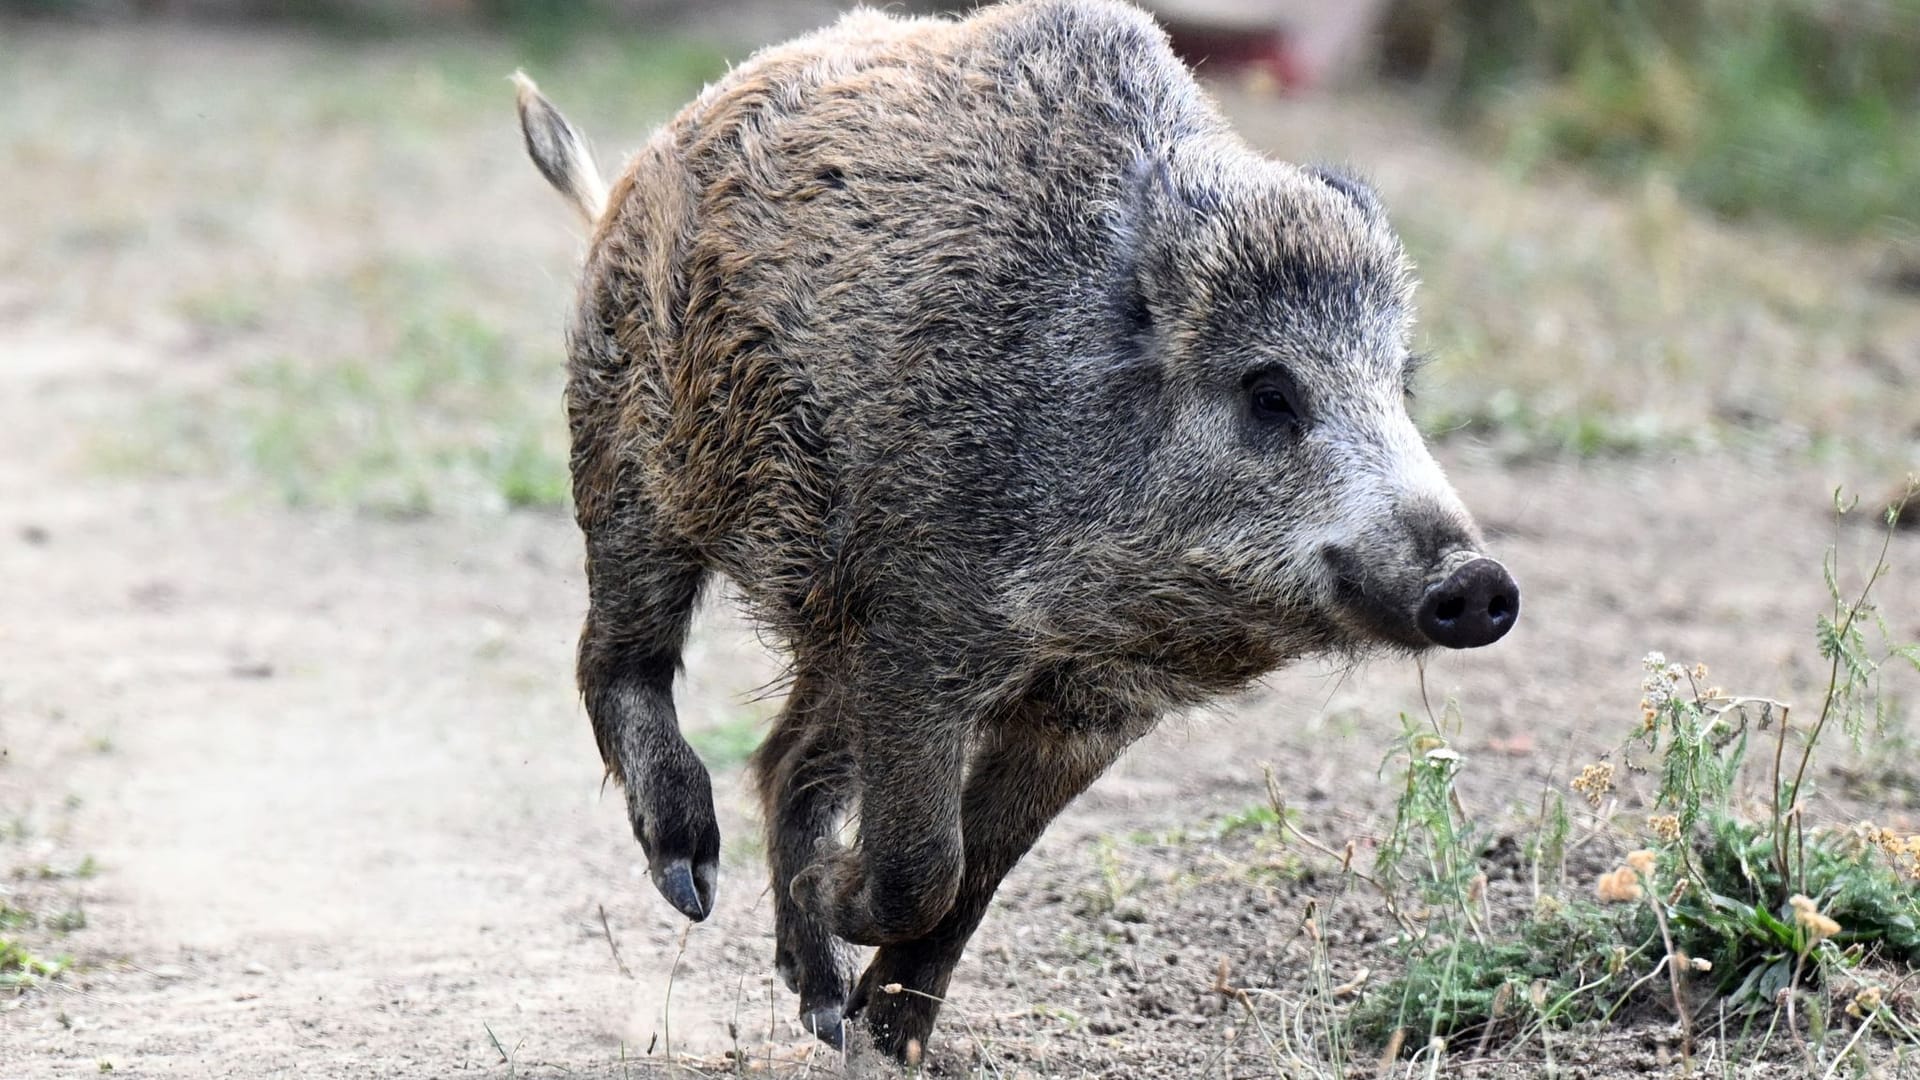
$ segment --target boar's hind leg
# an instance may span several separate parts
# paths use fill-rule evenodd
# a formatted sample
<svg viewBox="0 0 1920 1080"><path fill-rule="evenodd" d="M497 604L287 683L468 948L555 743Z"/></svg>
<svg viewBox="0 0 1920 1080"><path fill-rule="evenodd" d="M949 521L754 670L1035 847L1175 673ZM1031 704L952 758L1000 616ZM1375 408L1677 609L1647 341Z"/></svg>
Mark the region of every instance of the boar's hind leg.
<svg viewBox="0 0 1920 1080"><path fill-rule="evenodd" d="M878 1050L905 1061L914 1045L924 1048L954 969L1003 877L1023 856L1059 812L1105 770L1144 725L1129 725L1087 734L1042 733L1025 726L1002 731L975 756L964 794L963 817L965 871L955 904L938 924L922 938L881 947L860 979L847 1008L847 1016L860 1014Z"/></svg>
<svg viewBox="0 0 1920 1080"><path fill-rule="evenodd" d="M834 937L817 915L793 898L792 882L830 843L829 838L850 798L853 766L826 691L830 683L803 663L772 732L754 756L754 764L767 829L776 933L775 966L788 988L799 995L801 1025L834 1047L841 1046L843 1010L853 973L851 948Z"/></svg>
<svg viewBox="0 0 1920 1080"><path fill-rule="evenodd" d="M588 537L588 570L591 604L580 644L578 678L604 763L624 788L633 829L647 856L654 885L677 910L693 920L703 920L712 909L720 840L708 772L680 733L671 692L688 626L706 571L689 557L652 537L643 507L637 506Z"/></svg>

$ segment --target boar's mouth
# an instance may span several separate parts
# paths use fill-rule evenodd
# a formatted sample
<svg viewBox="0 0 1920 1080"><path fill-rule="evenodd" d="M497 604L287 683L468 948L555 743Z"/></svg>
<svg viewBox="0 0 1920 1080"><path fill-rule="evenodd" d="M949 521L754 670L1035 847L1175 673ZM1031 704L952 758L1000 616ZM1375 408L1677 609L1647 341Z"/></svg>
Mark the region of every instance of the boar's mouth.
<svg viewBox="0 0 1920 1080"><path fill-rule="evenodd" d="M1348 552L1331 548L1327 553L1328 562L1335 571L1332 588L1332 600L1337 622L1367 642L1418 650L1429 648L1433 644L1421 630L1416 621L1418 600L1408 603L1393 603L1379 583L1370 583Z"/></svg>

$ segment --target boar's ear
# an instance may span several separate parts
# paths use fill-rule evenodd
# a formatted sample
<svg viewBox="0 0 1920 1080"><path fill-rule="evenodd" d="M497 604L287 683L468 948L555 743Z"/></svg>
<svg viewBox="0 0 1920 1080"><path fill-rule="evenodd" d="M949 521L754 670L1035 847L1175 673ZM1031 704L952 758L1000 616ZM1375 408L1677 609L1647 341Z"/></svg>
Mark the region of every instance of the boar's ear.
<svg viewBox="0 0 1920 1080"><path fill-rule="evenodd" d="M1115 319L1131 337L1143 334L1153 326L1152 298L1162 296L1173 283L1170 237L1177 235L1186 205L1176 192L1168 162L1164 157L1141 155L1124 174L1112 223L1116 257L1111 292Z"/></svg>
<svg viewBox="0 0 1920 1080"><path fill-rule="evenodd" d="M1348 199L1370 220L1377 220L1384 216L1384 209L1374 189L1353 173L1342 168L1321 164L1306 166L1304 172L1321 181Z"/></svg>
<svg viewBox="0 0 1920 1080"><path fill-rule="evenodd" d="M1138 225L1177 225L1182 219L1194 214L1207 215L1218 211L1220 202L1217 192L1199 187L1178 177L1174 163L1166 152L1139 155L1122 178L1125 189L1123 198L1128 216Z"/></svg>
<svg viewBox="0 0 1920 1080"><path fill-rule="evenodd" d="M1209 219L1220 213L1219 193L1190 177L1168 151L1142 153L1122 175L1113 228L1117 257L1113 285L1116 310L1122 324L1131 328L1137 338L1154 325L1156 313L1179 306L1181 296L1195 287L1181 252L1193 249L1195 233L1209 230Z"/></svg>
<svg viewBox="0 0 1920 1080"><path fill-rule="evenodd" d="M1172 186L1167 164L1163 157L1142 155L1134 160L1122 175L1114 229L1128 247L1137 243L1153 229L1172 193Z"/></svg>

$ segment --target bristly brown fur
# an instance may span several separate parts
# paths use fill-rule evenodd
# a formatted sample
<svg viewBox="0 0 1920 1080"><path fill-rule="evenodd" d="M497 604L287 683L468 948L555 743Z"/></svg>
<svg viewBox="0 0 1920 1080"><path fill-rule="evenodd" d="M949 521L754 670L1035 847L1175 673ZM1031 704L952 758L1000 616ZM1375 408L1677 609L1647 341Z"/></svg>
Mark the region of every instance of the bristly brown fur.
<svg viewBox="0 0 1920 1080"><path fill-rule="evenodd" d="M1147 16L1114 0L1033 0L987 8L960 22L854 12L826 31L760 53L716 82L653 137L617 179L602 215L578 189L573 128L523 86L529 148L546 175L598 223L570 336L568 396L576 516L586 536L592 608L579 650L579 677L603 757L620 780L661 892L696 919L711 909L718 840L707 773L679 733L671 693L691 610L710 574L726 574L793 657L786 707L754 761L770 839L779 968L823 1039L857 1011L884 1050L925 1043L955 963L1001 879L1069 801L1167 710L1209 700L1305 654L1417 643L1408 614L1438 565L1479 545L1472 526L1411 426L1402 399L1412 285L1406 258L1371 190L1342 174L1266 161L1234 136ZM1250 412L1250 387L1284 384L1296 423ZM856 983L848 942L881 947ZM858 843L837 843L836 824L858 804Z"/></svg>

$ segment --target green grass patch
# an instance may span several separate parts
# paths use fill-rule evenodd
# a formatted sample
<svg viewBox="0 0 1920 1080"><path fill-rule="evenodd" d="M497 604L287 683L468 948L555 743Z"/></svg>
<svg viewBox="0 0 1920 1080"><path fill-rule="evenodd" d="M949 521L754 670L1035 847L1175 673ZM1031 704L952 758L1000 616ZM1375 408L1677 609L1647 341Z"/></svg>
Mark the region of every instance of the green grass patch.
<svg viewBox="0 0 1920 1080"><path fill-rule="evenodd" d="M715 47L659 34L582 35L554 56L537 56L514 35L462 32L351 46L311 35L263 44L260 63L243 56L227 81L181 80L166 66L123 64L97 78L62 77L75 63L104 63L58 35L21 54L20 82L46 95L3 134L83 182L100 171L79 145L34 117L118 110L127 99L161 102L150 122L111 140L115 174L168 176L169 184L142 187L138 206L85 198L95 217L145 221L151 235L127 241L125 261L151 262L153 293L100 312L77 284L61 295L73 309L56 313L118 330L137 305L163 305L191 329L192 371L94 437L97 464L128 475L213 474L246 480L285 504L406 515L565 507L569 499L561 316L577 264L578 232L520 151L507 75L523 65L601 142L604 171L726 65ZM527 200L544 238L499 222L502 182ZM229 136L183 162L175 151L183 139L216 128ZM42 224L33 252L64 252L61 226Z"/></svg>
<svg viewBox="0 0 1920 1080"><path fill-rule="evenodd" d="M1637 1016L1676 1021L1683 1058L1710 1029L1742 1031L1742 1054L1786 1053L1820 1074L1863 1064L1866 1040L1904 1061L1920 1054L1920 1020L1903 988L1920 964L1920 839L1866 822L1813 821L1813 762L1836 739L1868 748L1885 735L1890 715L1881 681L1888 671L1920 672L1920 645L1898 640L1873 604L1893 533L1889 512L1887 537L1864 576L1847 586L1831 553L1824 573L1833 608L1818 621L1814 643L1829 678L1810 715L1778 700L1730 693L1709 683L1705 666L1683 667L1654 652L1645 658L1638 720L1612 753L1582 769L1567 791L1543 791L1538 818L1520 837L1518 880L1532 883L1532 909L1518 920L1488 902L1496 835L1466 810L1456 788L1467 761L1450 746L1461 716L1452 702L1439 717L1403 718L1404 734L1383 765L1401 784L1394 822L1369 873L1293 828L1275 791L1276 825L1378 892L1396 925L1405 967L1366 989L1349 1009L1327 1008L1330 1026L1318 1036L1332 1049L1353 1045L1428 1054L1465 1044L1506 1047L1536 1042L1549 1061L1558 1032Z"/></svg>
<svg viewBox="0 0 1920 1080"><path fill-rule="evenodd" d="M0 931L20 929L37 925L38 919L32 911L16 907L6 902L0 902Z"/></svg>
<svg viewBox="0 0 1920 1080"><path fill-rule="evenodd" d="M87 919L84 909L76 905L54 915L47 923L48 928L59 934L67 934L83 929L87 926Z"/></svg>
<svg viewBox="0 0 1920 1080"><path fill-rule="evenodd" d="M1096 884L1080 889L1075 904L1076 913L1089 918L1113 917L1120 921L1141 921L1145 912L1130 901L1144 881L1142 876L1131 870L1119 845L1112 837L1100 837L1093 845L1092 856L1097 875Z"/></svg>
<svg viewBox="0 0 1920 1080"><path fill-rule="evenodd" d="M1261 801L1236 810L1210 816L1196 824L1179 826L1162 831L1137 830L1127 835L1128 842L1140 846L1156 845L1181 846L1196 842L1215 842L1242 835L1250 835L1260 838L1279 836L1280 822L1278 811L1269 803Z"/></svg>
<svg viewBox="0 0 1920 1080"><path fill-rule="evenodd" d="M565 506L569 496L558 348L524 349L457 284L457 268L437 263L380 263L350 276L320 284L297 301L305 310L286 316L308 323L354 318L353 350L275 356L243 372L235 383L157 406L130 436L109 440L102 460L124 469L240 472L293 506L346 508L393 515Z"/></svg>
<svg viewBox="0 0 1920 1080"><path fill-rule="evenodd" d="M1702 449L1714 443L1717 437L1697 423L1683 430L1671 430L1658 415L1647 413L1621 413L1590 407L1542 408L1538 402L1508 390L1500 390L1477 401L1458 401L1418 411L1421 427L1435 439L1470 438L1484 443L1505 461L1514 462L1567 457L1587 459L1629 457L1667 451Z"/></svg>
<svg viewBox="0 0 1920 1080"><path fill-rule="evenodd" d="M1237 811L1221 816L1213 821L1209 831L1214 840L1224 839L1245 833L1261 836L1277 835L1280 823L1280 812L1269 803L1255 803Z"/></svg>
<svg viewBox="0 0 1920 1080"><path fill-rule="evenodd" d="M712 726L686 732L685 737L709 769L731 769L745 764L764 738L765 728L759 717L743 715Z"/></svg>
<svg viewBox="0 0 1920 1080"><path fill-rule="evenodd" d="M1911 229L1920 216L1920 126L1913 105L1920 92L1920 1L1900 0L1864 5L1781 0L1570 0L1549 4L1526 0L1495 0L1477 4L1401 4L1390 33L1390 63L1424 74L1444 87L1458 115L1496 138L1522 168L1546 159L1579 162L1618 179L1655 171L1670 175L1688 198L1728 217L1773 216L1832 233L1859 234L1898 219Z"/></svg>
<svg viewBox="0 0 1920 1080"><path fill-rule="evenodd" d="M447 127L470 125L479 117L503 116L512 124L512 92L506 78L517 68L524 68L589 135L617 129L640 129L690 101L706 82L724 74L730 56L715 44L681 38L627 33L588 35L569 30L564 35L450 36L408 56L406 65L372 71L367 79L341 80L314 71L292 94L295 123L321 131L345 127L364 128L386 139L409 136L444 140ZM618 157L603 154L602 169L617 167Z"/></svg>
<svg viewBox="0 0 1920 1080"><path fill-rule="evenodd" d="M71 960L65 956L49 960L35 955L21 942L0 936L0 990L22 991L33 987L45 980L56 978L71 965Z"/></svg>
<svg viewBox="0 0 1920 1080"><path fill-rule="evenodd" d="M266 324L270 314L267 295L261 290L237 286L192 292L180 298L176 306L180 314L205 335L223 337L258 331Z"/></svg>

